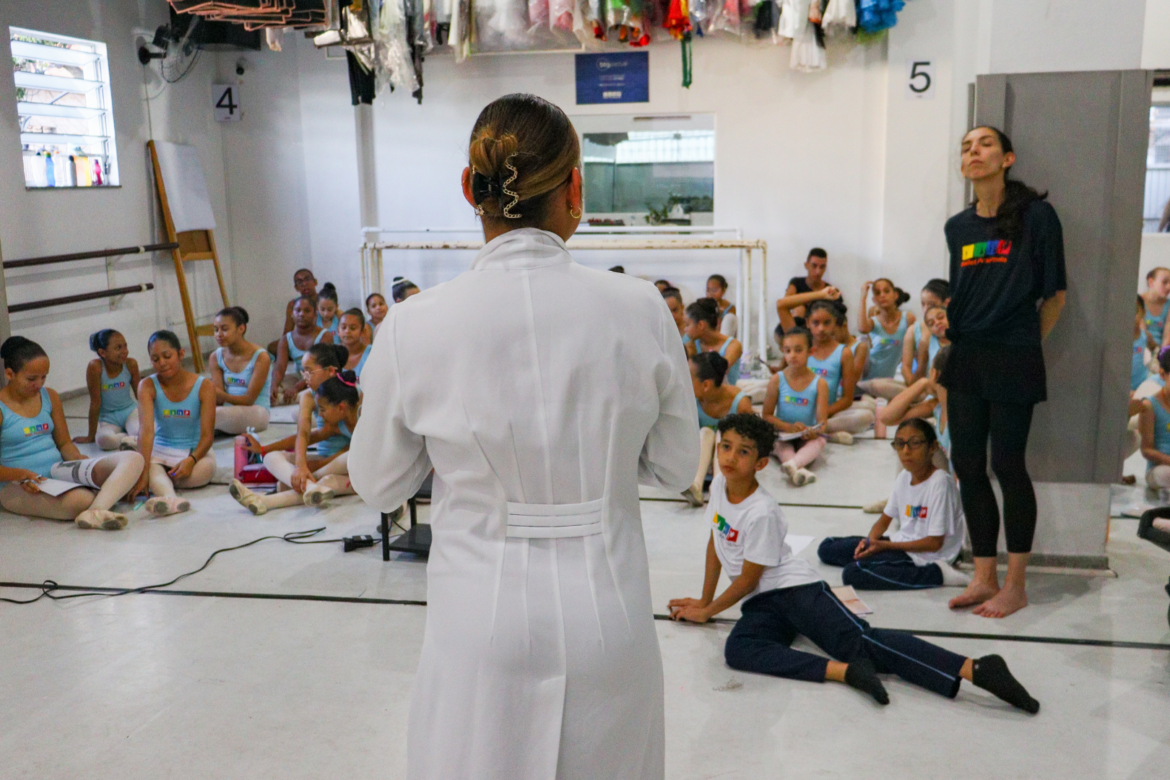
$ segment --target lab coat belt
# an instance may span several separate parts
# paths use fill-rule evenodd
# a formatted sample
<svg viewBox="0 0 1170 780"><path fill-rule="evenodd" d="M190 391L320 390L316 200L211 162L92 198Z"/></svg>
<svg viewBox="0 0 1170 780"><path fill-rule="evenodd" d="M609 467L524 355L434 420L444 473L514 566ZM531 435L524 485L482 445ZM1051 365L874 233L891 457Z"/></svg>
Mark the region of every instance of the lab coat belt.
<svg viewBox="0 0 1170 780"><path fill-rule="evenodd" d="M507 503L508 517L506 536L517 538L559 538L582 537L602 533L602 513L604 498L593 501L575 504L543 504Z"/></svg>

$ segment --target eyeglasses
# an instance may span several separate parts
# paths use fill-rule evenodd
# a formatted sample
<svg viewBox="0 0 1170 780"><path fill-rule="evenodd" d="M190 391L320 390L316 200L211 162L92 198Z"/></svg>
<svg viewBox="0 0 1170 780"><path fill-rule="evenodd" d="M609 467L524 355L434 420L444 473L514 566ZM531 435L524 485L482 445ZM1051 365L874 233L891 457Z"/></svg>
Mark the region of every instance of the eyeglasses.
<svg viewBox="0 0 1170 780"><path fill-rule="evenodd" d="M908 448L912 450L920 448L926 445L926 440L922 438L913 438L915 439L901 440L895 440L891 442L891 446L894 450L899 451Z"/></svg>

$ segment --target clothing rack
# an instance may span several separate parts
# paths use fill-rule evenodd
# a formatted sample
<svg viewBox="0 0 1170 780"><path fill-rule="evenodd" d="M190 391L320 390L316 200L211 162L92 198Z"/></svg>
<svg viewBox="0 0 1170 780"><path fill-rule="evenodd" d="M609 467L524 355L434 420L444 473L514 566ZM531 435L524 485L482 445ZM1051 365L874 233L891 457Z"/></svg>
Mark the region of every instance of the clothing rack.
<svg viewBox="0 0 1170 780"><path fill-rule="evenodd" d="M631 229L599 228L580 231L566 243L569 250L595 251L696 250L740 249L740 272L737 278L737 304L740 308L743 326L740 336L745 356L755 353L764 361L768 342L766 307L767 283L767 242L762 240L749 240L740 238L738 229L701 227L689 229L685 232L736 232L737 238L658 238L660 234L683 232L672 229ZM454 250L477 251L483 247L483 241L381 241L373 243L366 241L361 249L363 298L374 292L384 295L383 252L389 250ZM751 330L751 288L754 269L753 252L758 250L761 258L757 303L757 340L753 342ZM399 231L384 231L374 228L363 231L369 233L427 233L431 230ZM472 229L433 230L433 232L480 232ZM623 236L612 238L591 238L595 235Z"/></svg>
<svg viewBox="0 0 1170 780"><path fill-rule="evenodd" d="M113 266L116 258L129 255L171 250L179 245L174 243L162 243L29 258L2 262L3 269L34 267L83 260L106 258L108 289L17 304L7 306L9 314L46 308L61 305L105 298L111 299L111 310L124 295L154 290L154 283L142 283L134 285L117 287L113 287Z"/></svg>

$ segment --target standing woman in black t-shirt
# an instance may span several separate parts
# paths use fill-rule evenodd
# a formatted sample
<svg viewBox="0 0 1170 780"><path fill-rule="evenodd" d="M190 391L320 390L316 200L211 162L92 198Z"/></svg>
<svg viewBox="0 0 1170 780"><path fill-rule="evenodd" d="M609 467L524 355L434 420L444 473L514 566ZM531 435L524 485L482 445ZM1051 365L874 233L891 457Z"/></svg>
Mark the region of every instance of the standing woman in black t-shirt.
<svg viewBox="0 0 1170 780"><path fill-rule="evenodd" d="M1044 195L1007 175L1016 158L1009 138L996 128L978 127L965 134L962 143L962 174L973 183L976 203L947 221L945 232L950 255L951 299L948 308L952 351L940 381L948 389L948 423L952 440L951 459L958 479L975 561L975 576L965 592L949 602L952 608L978 605L974 612L985 617L1004 617L1026 606L1025 577L1036 524L1037 508L1034 489L1026 469L1025 454L1034 405L1046 399L1046 377L1041 341L1055 325L1064 304L1066 282L1062 230L1057 214ZM1004 526L1010 563L1003 588L999 588L996 561L1000 514L987 472L986 457L988 438L991 444L991 465L1004 495Z"/></svg>

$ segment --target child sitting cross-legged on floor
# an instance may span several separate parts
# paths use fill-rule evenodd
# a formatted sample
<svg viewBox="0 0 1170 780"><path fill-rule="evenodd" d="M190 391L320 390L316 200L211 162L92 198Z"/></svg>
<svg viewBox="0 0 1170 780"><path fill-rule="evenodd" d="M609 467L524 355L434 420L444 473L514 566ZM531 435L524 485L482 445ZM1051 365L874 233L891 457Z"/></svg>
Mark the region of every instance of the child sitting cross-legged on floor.
<svg viewBox="0 0 1170 780"><path fill-rule="evenodd" d="M939 446L933 426L924 419L915 417L901 421L892 444L904 469L896 478L893 492L881 516L874 524L868 536L828 537L819 546L818 555L828 565L843 566L842 582L858 589L877 590L901 590L968 585L970 579L950 566L961 551L965 526L957 484L948 472L935 466L933 460ZM888 538L886 532L895 517L900 517L901 527Z"/></svg>
<svg viewBox="0 0 1170 780"><path fill-rule="evenodd" d="M843 605L809 563L794 556L786 541L787 525L776 500L757 484L756 475L766 464L776 436L774 427L753 415L733 414L718 423L722 438L717 449L719 472L712 485L707 515L713 526L707 549L703 597L671 600L669 607L674 620L703 623L745 598L739 619L724 646L727 664L736 669L813 682L841 681L885 704L890 700L878 673L889 673L953 699L964 679L1029 713L1039 712L1039 704L1010 673L999 655L969 659L905 633L873 628ZM802 633L833 659L792 649L790 645ZM716 590L721 570L726 569L732 584L716 598Z"/></svg>

